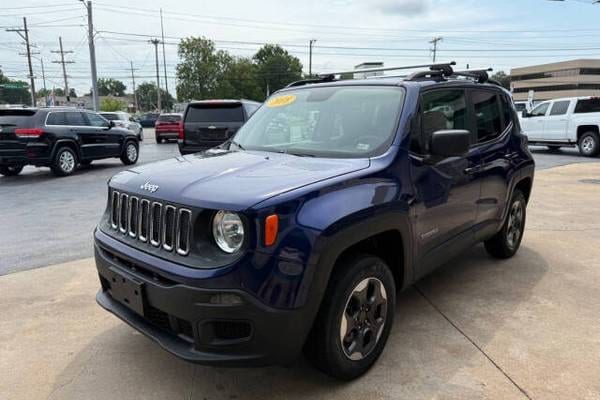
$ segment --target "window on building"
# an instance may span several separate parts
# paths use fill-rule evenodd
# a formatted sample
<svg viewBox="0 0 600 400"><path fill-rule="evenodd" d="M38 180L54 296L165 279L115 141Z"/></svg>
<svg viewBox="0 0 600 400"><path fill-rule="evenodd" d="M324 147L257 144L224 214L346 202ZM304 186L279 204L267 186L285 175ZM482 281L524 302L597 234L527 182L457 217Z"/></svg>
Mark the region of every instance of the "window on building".
<svg viewBox="0 0 600 400"><path fill-rule="evenodd" d="M580 100L578 101L574 112L577 113L585 113L600 112L600 98L590 98L592 99Z"/></svg>
<svg viewBox="0 0 600 400"><path fill-rule="evenodd" d="M570 101L558 101L553 103L549 116L555 115L562 115L566 114L570 104Z"/></svg>
<svg viewBox="0 0 600 400"><path fill-rule="evenodd" d="M477 134L477 142L480 143L491 140L499 136L503 131L498 97L496 93L492 91L486 91L474 90L472 93L472 99L474 107L475 118Z"/></svg>

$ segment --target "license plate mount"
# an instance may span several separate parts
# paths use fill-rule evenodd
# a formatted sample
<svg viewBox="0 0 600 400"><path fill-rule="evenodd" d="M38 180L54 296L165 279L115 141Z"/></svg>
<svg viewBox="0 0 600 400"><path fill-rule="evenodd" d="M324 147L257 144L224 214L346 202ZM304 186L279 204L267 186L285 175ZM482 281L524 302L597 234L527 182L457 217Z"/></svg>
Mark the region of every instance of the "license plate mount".
<svg viewBox="0 0 600 400"><path fill-rule="evenodd" d="M115 268L109 268L109 281L111 286L110 291L111 296L116 300L138 314L144 316L144 294L143 292L144 286L142 282L127 274L120 271Z"/></svg>

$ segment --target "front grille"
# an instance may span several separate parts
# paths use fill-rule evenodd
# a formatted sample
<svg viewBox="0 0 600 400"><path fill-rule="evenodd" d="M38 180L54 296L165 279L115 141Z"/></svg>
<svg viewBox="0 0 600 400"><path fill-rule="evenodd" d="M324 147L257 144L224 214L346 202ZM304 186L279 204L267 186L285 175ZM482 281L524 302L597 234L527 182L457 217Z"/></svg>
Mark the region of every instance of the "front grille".
<svg viewBox="0 0 600 400"><path fill-rule="evenodd" d="M176 207L176 206L146 199L123 193L114 190L111 195L110 208L110 225L113 230L145 243L149 242L152 246L160 248L170 252L174 251L181 256L188 256L190 249L191 224L192 213L189 209Z"/></svg>

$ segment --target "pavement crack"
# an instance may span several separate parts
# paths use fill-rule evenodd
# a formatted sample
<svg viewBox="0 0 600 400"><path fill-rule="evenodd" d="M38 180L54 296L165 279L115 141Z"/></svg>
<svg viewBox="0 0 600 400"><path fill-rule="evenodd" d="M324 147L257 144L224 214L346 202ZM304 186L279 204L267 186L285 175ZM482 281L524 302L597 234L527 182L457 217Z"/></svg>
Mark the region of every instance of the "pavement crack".
<svg viewBox="0 0 600 400"><path fill-rule="evenodd" d="M527 399L532 400L532 397L527 393L525 389L518 384L502 367L497 363L471 338L453 321L438 307L434 304L432 300L416 285L414 285L415 289L447 322L467 340L492 364L495 368L507 378L509 382L523 394Z"/></svg>

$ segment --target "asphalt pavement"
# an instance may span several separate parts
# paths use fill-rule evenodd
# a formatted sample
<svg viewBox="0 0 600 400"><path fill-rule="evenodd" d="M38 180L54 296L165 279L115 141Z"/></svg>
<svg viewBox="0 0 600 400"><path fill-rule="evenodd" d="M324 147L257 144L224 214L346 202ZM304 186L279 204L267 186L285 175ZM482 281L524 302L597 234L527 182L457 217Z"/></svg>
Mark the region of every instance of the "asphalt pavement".
<svg viewBox="0 0 600 400"><path fill-rule="evenodd" d="M117 159L98 161L69 177L57 178L46 168L26 167L20 176L12 177L0 177L0 275L86 258L93 256L92 233L105 208L107 195L106 182L111 176L127 168ZM551 153L544 148L532 147L538 170L563 165L585 162L600 162L600 158L592 159L580 156L576 149L564 149L559 153ZM145 139L142 143L138 165L160 160L179 155L176 143L156 144L153 129L145 129Z"/></svg>
<svg viewBox="0 0 600 400"><path fill-rule="evenodd" d="M399 295L391 335L381 358L365 376L352 382L339 382L317 371L304 358L286 367L224 369L191 364L178 359L97 305L94 300L99 285L93 259L89 258L0 277L0 399L99 400L113 399L200 400L335 400L506 399L525 400L600 399L600 290L600 217L596 200L600 197L600 185L592 183L600 174L600 163L572 165L538 171L528 210L526 232L519 252L509 260L496 260L487 255L482 245L474 247Z"/></svg>

